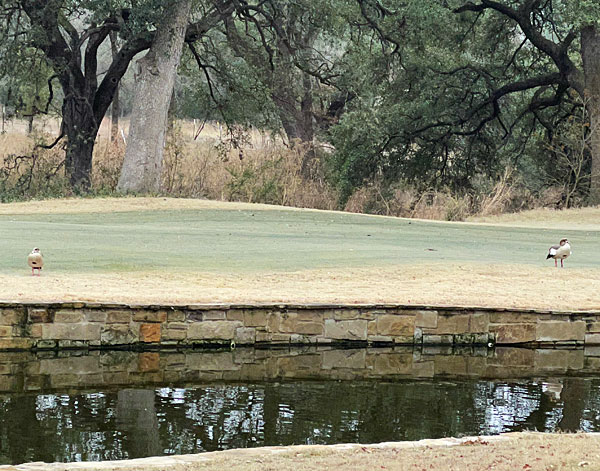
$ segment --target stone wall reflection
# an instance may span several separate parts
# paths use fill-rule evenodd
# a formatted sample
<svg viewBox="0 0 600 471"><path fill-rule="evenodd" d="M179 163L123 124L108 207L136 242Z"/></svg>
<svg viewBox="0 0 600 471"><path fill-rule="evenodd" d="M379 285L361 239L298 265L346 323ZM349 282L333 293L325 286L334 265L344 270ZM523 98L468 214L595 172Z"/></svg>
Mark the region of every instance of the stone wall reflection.
<svg viewBox="0 0 600 471"><path fill-rule="evenodd" d="M95 351L87 352L76 351L50 352L8 352L0 353L0 392L9 393L57 391L68 389L90 389L118 387L137 387L149 385L180 385L230 381L255 382L290 379L341 380L456 378L519 378L576 375L591 375L600 373L600 353L595 349L582 350L507 348L499 347L492 350L468 348L458 350L446 347L417 349L409 348L338 349L310 347L302 349L263 350L250 348L223 351L215 350L187 350L176 352Z"/></svg>
<svg viewBox="0 0 600 471"><path fill-rule="evenodd" d="M110 352L1 353L0 363L0 463L118 459L167 454L182 454L231 448L308 443L374 442L497 433L527 429L550 431L600 431L600 379L600 359L593 350L465 349L347 349L307 348L309 349L157 352L114 351Z"/></svg>

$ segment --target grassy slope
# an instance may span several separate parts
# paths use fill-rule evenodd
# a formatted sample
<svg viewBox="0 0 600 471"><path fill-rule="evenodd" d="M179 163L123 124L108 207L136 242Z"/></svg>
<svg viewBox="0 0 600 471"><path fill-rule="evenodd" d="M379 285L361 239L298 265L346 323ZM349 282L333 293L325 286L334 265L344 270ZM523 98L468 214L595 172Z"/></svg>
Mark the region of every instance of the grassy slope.
<svg viewBox="0 0 600 471"><path fill-rule="evenodd" d="M594 307L600 304L589 290L600 287L600 252L596 247L600 234L600 225L586 224L586 230L568 230L429 222L332 212L289 210L275 207L157 199L107 200L0 205L0 230L3 248L0 252L0 298L46 298L52 294L51 282L26 280L25 257L32 247L39 246L44 253L47 266L44 275L55 277L55 299L61 297L65 286L71 286L69 298L101 299L93 284L106 283L110 288L103 298L159 301L161 288L167 293L176 289L183 290L174 297L161 295L170 302L263 300L268 301L344 301L433 302L439 304L487 304L482 297L488 289L496 306L520 277L521 291L534 288L540 300L528 305L543 306L545 276L556 282L550 289L572 294L571 298L562 296L560 307ZM570 271L556 272L545 258L547 247L562 237L569 237L575 254L567 261ZM507 305L526 305L531 296L525 291L517 304L507 299ZM119 289L119 284L137 280L135 285ZM295 284L303 291L304 297L290 287ZM82 279L91 280L89 285L76 285ZM211 284L215 289L211 294L207 289ZM130 297L121 298L126 290Z"/></svg>
<svg viewBox="0 0 600 471"><path fill-rule="evenodd" d="M9 273L22 271L24 257L34 245L45 251L48 268L55 272L72 272L84 269L89 272L134 271L158 269L168 270L232 272L362 267L439 262L446 263L464 262L548 265L545 259L547 247L564 236L572 241L574 256L568 261L578 267L600 268L600 252L596 248L600 232L592 231L537 229L468 224L446 224L343 213L308 211L237 209L181 209L102 213L0 215L0 228L5 249L0 254L0 272Z"/></svg>

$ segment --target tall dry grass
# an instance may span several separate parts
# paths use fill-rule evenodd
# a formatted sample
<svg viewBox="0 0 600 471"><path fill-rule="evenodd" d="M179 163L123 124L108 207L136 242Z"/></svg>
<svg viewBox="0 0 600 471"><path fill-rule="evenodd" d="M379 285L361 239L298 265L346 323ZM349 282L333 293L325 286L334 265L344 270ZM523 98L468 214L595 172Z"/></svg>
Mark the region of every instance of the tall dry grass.
<svg viewBox="0 0 600 471"><path fill-rule="evenodd" d="M561 188L550 187L535 196L524 184L513 169L508 168L500 178L488 189L482 189L461 193L452 192L448 189L434 190L419 190L413 185L402 183L387 187L376 181L361 188L353 193L345 207L346 211L361 213L365 212L393 216L435 220L462 221L474 216L491 216L544 207L556 208L564 197Z"/></svg>
<svg viewBox="0 0 600 471"><path fill-rule="evenodd" d="M306 180L301 173L301 164L304 153L301 146L297 146L292 149L286 147L278 138L253 131L243 146L235 145L220 137L208 135L196 140L186 139L185 129L179 128L171 135L166 149L163 172L162 192L172 196L185 197L199 197L220 200L264 203L322 209L335 209L338 195L323 179Z"/></svg>
<svg viewBox="0 0 600 471"><path fill-rule="evenodd" d="M0 201L8 201L16 199L23 199L33 197L54 197L63 195L67 187L67 182L64 176L64 150L59 147L51 149L44 149L36 145L48 142L42 135L37 133L27 138L19 134L8 134L0 135Z"/></svg>
<svg viewBox="0 0 600 471"><path fill-rule="evenodd" d="M311 178L305 178L302 173L302 161L307 149L300 144L290 148L276 135L251 129L229 129L217 123L179 121L173 126L166 145L161 193L171 196L201 198L216 200L264 203L321 209L338 209L338 194L335 188L325 180L322 160L312 159ZM459 194L448 190L417 190L414 185L402 183L387 186L377 180L357 189L344 206L345 211L427 219L460 221L472 216L490 216L540 207L558 207L564 195L561 187L551 187L534 196L512 170L508 169L499 180L483 189ZM0 201L21 199L70 196L70 191L64 176L64 149L58 146L50 150L39 148L37 144L51 142L58 129L58 123L49 120L36 124L34 134L26 136L24 123L15 122L0 138ZM125 151L128 123L125 119L120 122L122 130L115 142L111 142L109 120L101 125L95 149L92 176L92 192L97 195L110 195L115 192Z"/></svg>
<svg viewBox="0 0 600 471"><path fill-rule="evenodd" d="M302 159L305 151L302 146L288 147L276 136L254 130L238 130L235 136L222 126L212 123L205 123L177 122L169 136L165 152L161 193L179 197L191 197L230 201L253 202L322 209L334 209L337 205L337 192L322 178L304 179L301 172ZM60 145L52 149L41 148L38 144L49 144L53 135L38 128L32 135L26 135L17 122L10 131L0 136L0 198L4 201L48 197L70 196L70 192L64 174L64 149ZM115 192L125 152L126 145L121 134L112 143L107 123L102 123L94 151L92 175L92 193L100 195L108 195ZM126 131L128 122L121 123ZM318 170L315 175L324 173Z"/></svg>

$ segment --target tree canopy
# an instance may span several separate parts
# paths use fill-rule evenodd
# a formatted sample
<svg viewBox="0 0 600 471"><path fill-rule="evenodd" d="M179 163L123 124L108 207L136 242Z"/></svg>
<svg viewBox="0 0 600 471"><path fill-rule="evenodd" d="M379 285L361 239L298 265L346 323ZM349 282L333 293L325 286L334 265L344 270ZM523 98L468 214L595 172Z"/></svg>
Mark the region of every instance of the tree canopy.
<svg viewBox="0 0 600 471"><path fill-rule="evenodd" d="M355 107L333 132L333 141L338 151L337 167L341 178L351 190L366 175L381 174L388 179L407 178L428 185L441 184L469 188L475 175L494 176L505 165L531 164L539 157L540 133L546 132L550 139L560 124L585 104L591 119L597 106L589 87L597 74L585 67L583 52L589 33L595 41L595 26L590 21L598 7L591 2L577 6L570 2L513 1L497 2L485 0L479 3L427 1L385 2L358 0L362 18L378 41L376 54L370 50L366 57L371 80L358 94L362 98L353 102ZM372 49L372 35L365 40ZM374 145L367 144L369 135Z"/></svg>
<svg viewBox="0 0 600 471"><path fill-rule="evenodd" d="M289 1L195 0L188 22L178 92L186 97L182 112L193 117L221 119L230 124L250 124L282 131L290 142L329 143L334 152L324 155L332 182L340 188L343 201L361 186L376 179L387 185L406 181L424 188L447 187L457 191L469 191L482 180L494 180L509 166L517 168L533 187L563 178L573 170L558 164L567 147L555 148L554 144L572 133L573 126L583 126L586 146L580 154L582 172L577 191L596 203L600 197L600 5L595 0L377 0ZM8 0L2 5L2 64L31 61L37 65L35 83L59 84L61 90L40 92L38 102L51 96L59 100L67 144L66 170L74 187L90 185L91 151L99 123L109 107L116 88L135 56L151 46L159 21L176 2L95 0ZM100 69L99 51L106 47L109 32L117 32L121 50ZM22 78L20 84L28 83L16 67L2 80Z"/></svg>

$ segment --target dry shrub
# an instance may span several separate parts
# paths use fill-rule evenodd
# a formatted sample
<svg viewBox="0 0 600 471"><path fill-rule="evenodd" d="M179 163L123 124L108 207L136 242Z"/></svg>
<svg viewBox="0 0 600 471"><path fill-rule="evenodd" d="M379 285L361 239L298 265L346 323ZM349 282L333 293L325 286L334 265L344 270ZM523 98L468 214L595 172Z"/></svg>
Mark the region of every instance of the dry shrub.
<svg viewBox="0 0 600 471"><path fill-rule="evenodd" d="M338 194L323 178L323 155L298 143L291 148L286 146L280 138L265 132L239 127L229 129L217 123L204 123L200 126L187 121L179 121L169 136L165 151L162 193L174 196L263 203L322 209L337 209ZM416 186L403 182L389 186L377 180L356 190L349 199L344 209L351 212L443 220L463 220L471 215L492 215L540 207L559 207L564 200L564 188L559 185L547 188L535 198L510 168L494 185L485 180L471 195L461 195L445 190L417 190ZM71 192L64 176L64 150L61 145L49 150L34 147L36 143L50 143L53 137L39 133L29 136L18 130L0 136L0 198L4 200L68 196ZM91 190L96 194L109 194L115 191L125 151L125 145L121 138L115 143L109 143L108 123L103 123L94 152ZM304 176L302 167L307 155L314 156L304 163ZM44 123L48 130L53 123Z"/></svg>
<svg viewBox="0 0 600 471"><path fill-rule="evenodd" d="M533 196L529 190L523 185L519 177L515 175L514 169L507 167L504 173L489 194L484 194L478 197L479 201L479 210L476 215L483 216L495 215L507 212L515 212L531 208L536 206Z"/></svg>
<svg viewBox="0 0 600 471"><path fill-rule="evenodd" d="M320 158L310 160L311 179L303 178L301 171L306 149L301 144L289 149L276 137L250 130L239 129L229 133L226 128L209 123L200 135L185 122L174 127L166 145L163 169L162 192L171 196L208 198L218 200L243 201L325 209L335 209L338 195L323 179ZM49 143L52 139L51 135L27 136L19 132L12 135L0 135L0 191L4 200L67 196L71 194L64 172L64 145L60 144L50 150L35 147L35 143ZM111 143L104 123L94 149L91 181L93 194L112 194L116 189L125 152L125 144L121 138Z"/></svg>
<svg viewBox="0 0 600 471"><path fill-rule="evenodd" d="M50 135L34 134L30 136L19 135L15 137L8 135L1 136L0 147L0 188L3 200L23 199L70 196L72 192L64 172L65 155L64 144L60 143L51 149L39 148L39 144L48 145L54 138ZM124 143L111 144L99 142L94 149L93 164L91 180L93 194L104 194L113 192L117 185L125 149Z"/></svg>
<svg viewBox="0 0 600 471"><path fill-rule="evenodd" d="M0 191L2 200L6 200L71 196L72 192L64 173L65 153L65 142L61 141L50 150L39 146L51 144L55 139L55 134L50 134L36 129L48 129L53 132L58 132L56 124L52 120L36 125L33 134L25 134L17 121L14 125L15 132L0 135ZM117 183L123 159L125 147L122 141L113 144L104 139L99 139L94 150L92 176L92 191L96 194L113 192Z"/></svg>
<svg viewBox="0 0 600 471"><path fill-rule="evenodd" d="M446 191L427 191L419 193L415 188L407 185L392 189L382 187L381 182L359 188L351 195L344 209L350 212L378 214L401 217L456 221L463 220L470 215L471 205L471 199L467 196L456 196Z"/></svg>
<svg viewBox="0 0 600 471"><path fill-rule="evenodd" d="M355 213L368 213L367 208L372 205L373 200L375 199L372 187L363 186L352 193L345 205L344 211Z"/></svg>
<svg viewBox="0 0 600 471"><path fill-rule="evenodd" d="M202 197L212 199L263 203L323 209L334 209L338 197L323 179L306 180L300 173L305 150L301 145L290 149L274 138L267 139L264 134L243 138L236 136L235 145L229 141L212 137L207 137L197 141L186 139L181 130L176 130L168 143L165 155L162 191L170 195L184 197ZM318 165L318 159L314 159L313 165Z"/></svg>
<svg viewBox="0 0 600 471"><path fill-rule="evenodd" d="M300 145L290 149L282 145L277 145L262 149L252 149L246 152L243 158L232 158L226 162L224 169L229 174L229 178L225 181L224 190L225 199L232 201L258 202L301 207L308 207L320 209L335 209L337 201L337 195L323 179L305 179L302 175L301 169L305 151ZM319 160L315 159L313 166Z"/></svg>
<svg viewBox="0 0 600 471"><path fill-rule="evenodd" d="M91 178L92 184L92 190L97 193L110 193L115 191L118 181L125 153L125 145L121 139L111 142L107 140L98 142L95 147L94 152L92 174Z"/></svg>
<svg viewBox="0 0 600 471"><path fill-rule="evenodd" d="M393 196L390 196L390 189L385 187L380 181L376 181L358 189L351 195L346 204L344 210L350 212L375 214L392 216L400 216L404 214L395 202Z"/></svg>
<svg viewBox="0 0 600 471"><path fill-rule="evenodd" d="M36 133L24 138L18 135L3 135L0 156L0 201L7 201L35 197L48 197L59 196L65 193L67 186L67 182L64 176L64 150L58 146L51 149L46 149L40 146L49 143L51 138L40 133Z"/></svg>
<svg viewBox="0 0 600 471"><path fill-rule="evenodd" d="M564 188L554 186L548 187L542 190L538 198L538 202L541 207L558 208L562 206L564 199Z"/></svg>
<svg viewBox="0 0 600 471"><path fill-rule="evenodd" d="M436 191L424 192L414 206L411 216L416 218L425 219L454 221L461 221L470 215L471 201L468 196L457 196L453 195L448 192Z"/></svg>
<svg viewBox="0 0 600 471"><path fill-rule="evenodd" d="M403 188L398 188L393 191L393 196L389 203L392 214L404 217L409 217L415 205L419 198L418 192L414 188L402 187Z"/></svg>

